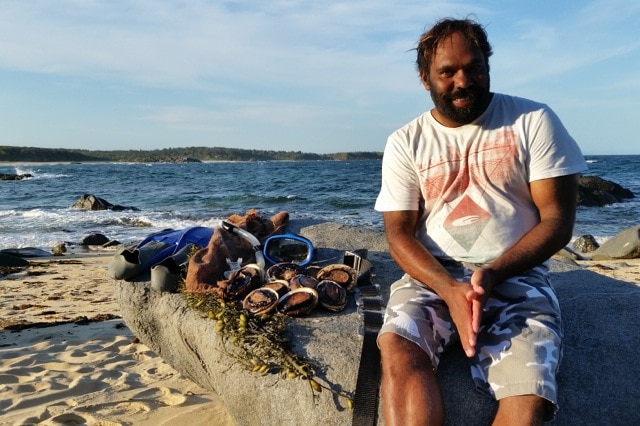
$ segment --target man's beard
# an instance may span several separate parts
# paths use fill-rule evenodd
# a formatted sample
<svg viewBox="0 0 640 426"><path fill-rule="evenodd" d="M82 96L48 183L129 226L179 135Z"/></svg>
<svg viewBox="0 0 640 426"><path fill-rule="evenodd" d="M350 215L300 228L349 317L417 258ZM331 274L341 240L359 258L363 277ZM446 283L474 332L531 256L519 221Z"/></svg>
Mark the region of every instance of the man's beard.
<svg viewBox="0 0 640 426"><path fill-rule="evenodd" d="M433 87L430 92L433 103L441 115L461 125L468 124L477 119L486 109L490 101L490 94L489 90L476 86L459 89L452 93L442 94L433 90ZM457 107L453 105L453 101L459 98L468 98L472 101L469 106L462 108Z"/></svg>

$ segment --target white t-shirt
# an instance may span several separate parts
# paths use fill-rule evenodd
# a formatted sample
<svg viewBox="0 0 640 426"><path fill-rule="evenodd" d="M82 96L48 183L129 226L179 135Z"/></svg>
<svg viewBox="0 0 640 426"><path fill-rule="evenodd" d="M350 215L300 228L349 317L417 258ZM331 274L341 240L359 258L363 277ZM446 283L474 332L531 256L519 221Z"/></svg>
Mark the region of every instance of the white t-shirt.
<svg viewBox="0 0 640 426"><path fill-rule="evenodd" d="M475 263L489 262L504 252L539 222L539 215L530 195L529 182L537 180L573 174L584 171L587 167L579 147L550 108L543 104L520 98L495 93L486 111L472 123L455 128L446 127L437 122L430 112L426 112L392 134L388 139L382 163L382 185L374 208L379 211L419 210L420 214L416 236L434 256Z"/></svg>

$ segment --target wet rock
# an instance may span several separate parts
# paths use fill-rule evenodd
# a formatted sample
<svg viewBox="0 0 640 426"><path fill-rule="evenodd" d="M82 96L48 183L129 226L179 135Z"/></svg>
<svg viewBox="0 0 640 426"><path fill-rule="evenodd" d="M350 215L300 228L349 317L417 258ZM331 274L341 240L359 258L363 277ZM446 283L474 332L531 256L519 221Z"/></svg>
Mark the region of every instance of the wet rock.
<svg viewBox="0 0 640 426"><path fill-rule="evenodd" d="M115 205L109 202L102 198L96 196L92 194L83 194L70 208L75 208L94 211L101 210L111 210L115 211L132 210L138 210L137 208L118 205Z"/></svg>
<svg viewBox="0 0 640 426"><path fill-rule="evenodd" d="M67 247L65 242L60 242L53 245L52 250L52 254L55 256L63 256L67 251Z"/></svg>
<svg viewBox="0 0 640 426"><path fill-rule="evenodd" d="M33 177L31 174L8 174L0 173L0 180L8 180L6 181L13 180L20 180Z"/></svg>
<svg viewBox="0 0 640 426"><path fill-rule="evenodd" d="M573 249L581 253L591 253L599 248L599 244L592 235L583 235L576 239L573 244Z"/></svg>
<svg viewBox="0 0 640 426"><path fill-rule="evenodd" d="M83 245L103 245L108 244L110 240L105 235L98 233L94 233L96 234L91 234L83 238L83 239L80 244Z"/></svg>
<svg viewBox="0 0 640 426"><path fill-rule="evenodd" d="M626 199L634 198L634 194L629 190L616 183L601 178L597 176L580 176L578 183L578 193L577 202L579 206L585 206L590 207L603 206L622 201Z"/></svg>

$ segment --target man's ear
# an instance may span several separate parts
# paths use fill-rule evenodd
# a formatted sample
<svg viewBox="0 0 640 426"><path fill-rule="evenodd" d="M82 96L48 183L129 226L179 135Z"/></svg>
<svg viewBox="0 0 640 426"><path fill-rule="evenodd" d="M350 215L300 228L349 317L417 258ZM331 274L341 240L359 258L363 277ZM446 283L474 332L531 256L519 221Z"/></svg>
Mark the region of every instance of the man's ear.
<svg viewBox="0 0 640 426"><path fill-rule="evenodd" d="M423 87L428 91L430 91L430 84L428 83L428 79L426 74L424 71L420 71L420 77Z"/></svg>

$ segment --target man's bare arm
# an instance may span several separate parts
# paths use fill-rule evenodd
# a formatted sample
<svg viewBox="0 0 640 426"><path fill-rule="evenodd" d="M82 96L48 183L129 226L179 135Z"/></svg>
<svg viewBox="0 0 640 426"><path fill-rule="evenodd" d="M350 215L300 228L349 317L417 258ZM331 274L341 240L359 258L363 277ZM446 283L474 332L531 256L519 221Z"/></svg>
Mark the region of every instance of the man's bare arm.
<svg viewBox="0 0 640 426"><path fill-rule="evenodd" d="M481 285L487 291L507 278L519 274L544 262L568 243L571 238L575 218L577 194L577 175L566 176L535 181L530 184L532 198L540 217L540 222L526 234L513 246L483 269L478 270L472 279L472 285Z"/></svg>

